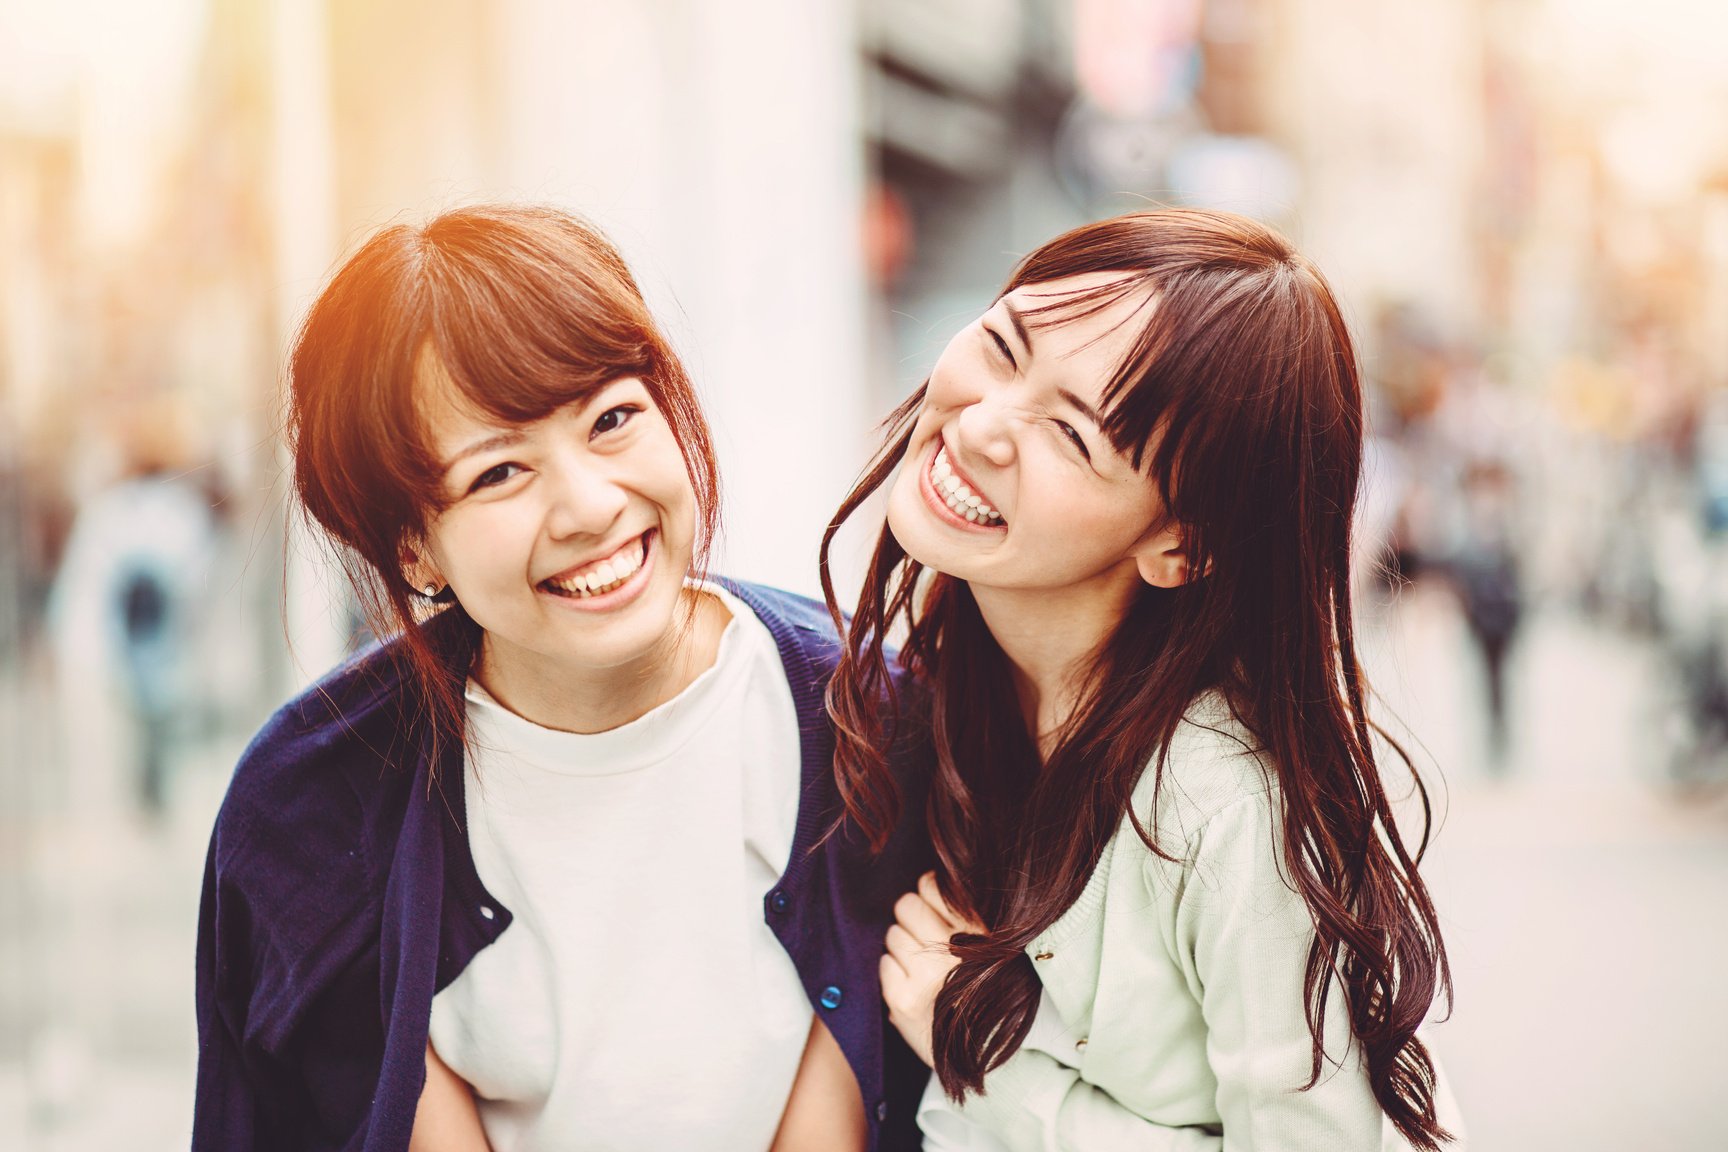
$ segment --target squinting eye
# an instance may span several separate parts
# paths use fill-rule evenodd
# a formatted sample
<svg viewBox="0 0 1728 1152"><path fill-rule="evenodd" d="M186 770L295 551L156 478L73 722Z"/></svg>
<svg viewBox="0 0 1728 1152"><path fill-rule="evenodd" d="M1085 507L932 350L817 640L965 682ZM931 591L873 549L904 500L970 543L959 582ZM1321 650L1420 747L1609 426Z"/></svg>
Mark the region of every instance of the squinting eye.
<svg viewBox="0 0 1728 1152"><path fill-rule="evenodd" d="M1014 367L1017 363L1008 345L1001 335L992 329L985 328L1000 355L1005 359L1009 366Z"/></svg>
<svg viewBox="0 0 1728 1152"><path fill-rule="evenodd" d="M1061 421L1056 421L1057 428L1071 440L1074 445L1086 459L1090 461L1090 454L1083 440L1077 431L1071 426Z"/></svg>
<svg viewBox="0 0 1728 1152"><path fill-rule="evenodd" d="M597 419L591 432L590 439L615 431L623 426L642 410L638 405L621 405L606 411Z"/></svg>
<svg viewBox="0 0 1728 1152"><path fill-rule="evenodd" d="M475 479L468 490L472 492L501 484L513 477L516 471L520 471L522 466L512 463L503 463L488 469Z"/></svg>

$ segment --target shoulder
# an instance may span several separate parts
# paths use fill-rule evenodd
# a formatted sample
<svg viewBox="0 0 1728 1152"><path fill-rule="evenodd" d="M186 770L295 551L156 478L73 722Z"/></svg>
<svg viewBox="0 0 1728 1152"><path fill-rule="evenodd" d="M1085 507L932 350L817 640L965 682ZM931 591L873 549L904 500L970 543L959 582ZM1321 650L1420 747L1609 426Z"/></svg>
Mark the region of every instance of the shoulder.
<svg viewBox="0 0 1728 1152"><path fill-rule="evenodd" d="M790 675L795 665L809 673L813 687L822 688L835 671L842 654L842 638L825 603L797 593L723 577L713 577L714 581L748 605L774 636ZM909 711L922 723L927 691L901 664L896 650L889 646L884 651L893 693L900 711ZM842 625L850 622L843 612Z"/></svg>
<svg viewBox="0 0 1728 1152"><path fill-rule="evenodd" d="M1252 732L1220 692L1203 693L1190 704L1167 745L1153 756L1136 788L1133 801L1136 814L1150 826L1168 852L1190 847L1201 832L1224 814L1269 813L1279 805L1278 779L1274 766Z"/></svg>
<svg viewBox="0 0 1728 1152"><path fill-rule="evenodd" d="M1210 693L1195 699L1173 734L1162 760L1155 753L1135 791L1134 811L1156 846L1154 850L1126 820L1117 837L1117 859L1131 866L1124 876L1135 901L1169 915L1170 946L1191 953L1200 934L1240 931L1259 939L1266 934L1284 941L1305 942L1312 923L1284 862L1283 797L1274 763L1249 728L1220 694Z"/></svg>
<svg viewBox="0 0 1728 1152"><path fill-rule="evenodd" d="M715 575L714 581L747 605L770 630L783 629L799 634L796 643L838 646L838 634L832 618L823 602L803 595L764 585Z"/></svg>
<svg viewBox="0 0 1728 1152"><path fill-rule="evenodd" d="M832 674L841 654L841 642L834 622L824 603L802 595L763 585L716 576L712 580L746 605L767 629L775 641L790 682L796 691L819 689Z"/></svg>
<svg viewBox="0 0 1728 1152"><path fill-rule="evenodd" d="M371 648L337 668L276 711L253 738L239 760L217 817L210 850L212 879L226 889L243 893L248 903L284 909L299 902L303 892L331 912L346 899L357 899L372 888L366 874L389 868L385 840L398 826L422 756L422 731L409 719L423 714L413 701L392 645Z"/></svg>

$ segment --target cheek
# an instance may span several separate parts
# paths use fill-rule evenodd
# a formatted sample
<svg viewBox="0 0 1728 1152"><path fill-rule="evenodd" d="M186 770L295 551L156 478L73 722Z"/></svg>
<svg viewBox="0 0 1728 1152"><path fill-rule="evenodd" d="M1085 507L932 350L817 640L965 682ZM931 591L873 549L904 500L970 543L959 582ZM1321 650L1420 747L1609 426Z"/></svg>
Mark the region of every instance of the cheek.
<svg viewBox="0 0 1728 1152"><path fill-rule="evenodd" d="M680 448L668 429L661 429L648 462L648 473L643 485L643 493L664 510L669 521L661 526L670 539L693 542L698 511L694 484Z"/></svg>
<svg viewBox="0 0 1728 1152"><path fill-rule="evenodd" d="M1046 499L1040 501L1033 516L1041 536L1046 536L1067 557L1090 560L1104 554L1125 554L1139 541L1157 508L1125 497L1121 493L1099 492L1079 483L1046 482L1043 486ZM1031 527L1027 517L1022 517L1022 526Z"/></svg>
<svg viewBox="0 0 1728 1152"><path fill-rule="evenodd" d="M968 330L953 338L931 370L927 383L925 414L929 413L932 408L941 409L961 406L976 398L979 389L976 383L984 367L970 348L976 343L976 336Z"/></svg>
<svg viewBox="0 0 1728 1152"><path fill-rule="evenodd" d="M532 545L534 530L529 518L520 509L500 505L451 513L428 535L427 550L449 581L474 585L497 581L507 570L516 576Z"/></svg>

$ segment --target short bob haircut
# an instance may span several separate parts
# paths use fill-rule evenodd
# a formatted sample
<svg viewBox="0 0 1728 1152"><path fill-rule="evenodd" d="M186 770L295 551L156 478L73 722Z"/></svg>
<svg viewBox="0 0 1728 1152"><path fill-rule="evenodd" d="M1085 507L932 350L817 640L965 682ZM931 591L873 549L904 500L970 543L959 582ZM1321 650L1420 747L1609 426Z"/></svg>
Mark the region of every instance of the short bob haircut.
<svg viewBox="0 0 1728 1152"><path fill-rule="evenodd" d="M545 207L477 205L442 213L420 227L397 223L379 230L342 264L306 314L289 358L289 428L297 493L305 512L330 535L374 634L401 640L390 647L402 672L419 686L432 720L435 745L462 740L463 691L482 633L447 593L431 601L402 574L408 548L444 507L438 461L417 399L416 368L424 354L434 355L464 399L478 412L512 425L537 421L627 374L640 378L678 441L694 489L697 514L694 569L702 573L718 526L719 479L710 433L685 369L647 308L639 288L617 250L595 227L567 213ZM420 623L432 614L447 618L435 643Z"/></svg>

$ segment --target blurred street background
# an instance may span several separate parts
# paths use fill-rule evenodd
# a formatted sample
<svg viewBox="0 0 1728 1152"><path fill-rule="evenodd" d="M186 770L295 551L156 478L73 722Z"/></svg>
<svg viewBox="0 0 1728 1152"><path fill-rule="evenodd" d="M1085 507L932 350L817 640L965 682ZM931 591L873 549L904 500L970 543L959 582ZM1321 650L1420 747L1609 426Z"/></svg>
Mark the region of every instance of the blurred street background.
<svg viewBox="0 0 1728 1152"><path fill-rule="evenodd" d="M485 197L553 202L589 215L619 241L689 362L715 422L728 494L721 571L814 592L816 540L870 447L873 422L920 381L948 337L986 305L1020 253L1080 221L1153 203L1227 206L1280 226L1327 272L1349 309L1373 396L1369 481L1362 509L1360 607L1369 673L1431 787L1441 826L1428 863L1458 978L1457 1012L1434 1033L1479 1150L1728 1150L1728 550L1728 9L1699 0L579 0L0 0L0 1149L35 1152L185 1147L193 1097L192 949L204 847L230 768L252 730L351 644L356 619L326 554L292 517L279 433L281 357L300 313L340 254L382 223Z"/></svg>

